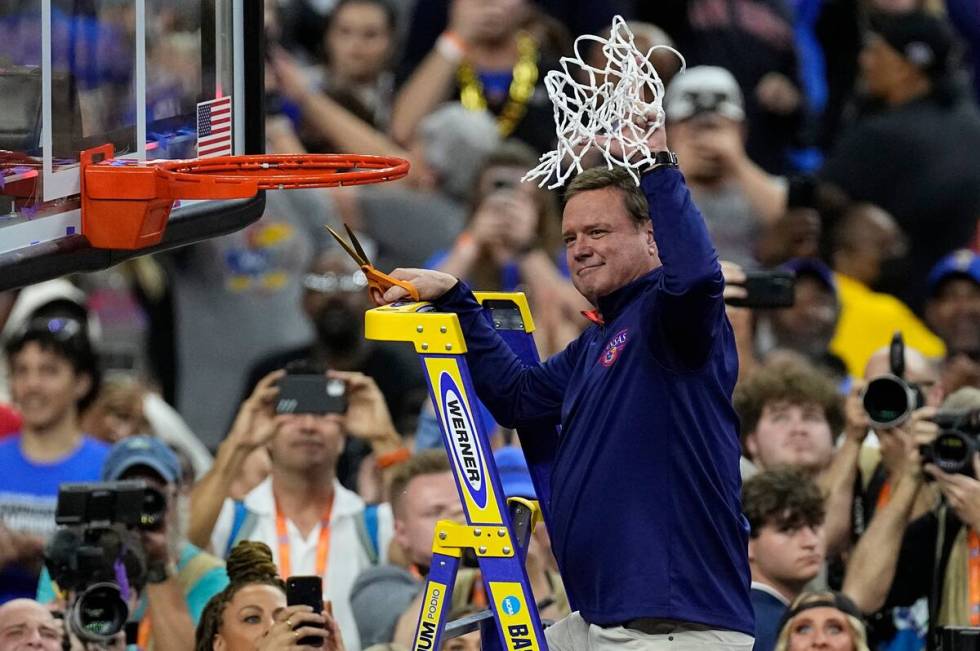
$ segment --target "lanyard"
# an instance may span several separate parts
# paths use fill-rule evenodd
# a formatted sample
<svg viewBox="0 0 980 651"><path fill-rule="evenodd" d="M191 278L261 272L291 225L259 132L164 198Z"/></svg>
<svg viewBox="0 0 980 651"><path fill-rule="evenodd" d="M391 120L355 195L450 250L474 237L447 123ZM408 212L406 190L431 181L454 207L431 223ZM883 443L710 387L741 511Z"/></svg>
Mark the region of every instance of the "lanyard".
<svg viewBox="0 0 980 651"><path fill-rule="evenodd" d="M876 502L876 512L882 509L890 501L891 493L891 486L890 481L886 479L882 485Z"/></svg>
<svg viewBox="0 0 980 651"><path fill-rule="evenodd" d="M152 627L149 614L147 612L140 622L138 629L137 644L138 649L145 650L149 650L152 633Z"/></svg>
<svg viewBox="0 0 980 651"><path fill-rule="evenodd" d="M327 562L330 544L330 536L331 532L330 521L334 499L332 495L322 515L316 554L316 574L321 577L326 578ZM279 564L280 576L287 579L291 574L290 545L286 519L279 507L278 501L276 501L276 528L279 550Z"/></svg>
<svg viewBox="0 0 980 651"><path fill-rule="evenodd" d="M970 527L967 536L968 558L967 563L968 577L969 617L971 626L980 626L980 535Z"/></svg>

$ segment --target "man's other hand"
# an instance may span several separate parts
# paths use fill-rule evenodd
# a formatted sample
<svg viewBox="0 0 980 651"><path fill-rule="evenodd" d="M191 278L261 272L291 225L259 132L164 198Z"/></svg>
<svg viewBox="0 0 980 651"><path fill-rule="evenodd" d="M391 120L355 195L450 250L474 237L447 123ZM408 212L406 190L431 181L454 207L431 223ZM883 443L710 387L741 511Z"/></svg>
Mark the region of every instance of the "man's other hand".
<svg viewBox="0 0 980 651"><path fill-rule="evenodd" d="M441 272L426 269L404 268L397 268L390 275L396 279L410 282L419 291L420 301L430 301L438 299L455 286L458 281L454 276ZM408 293L404 288L397 286L392 286L384 293L382 305L393 303L408 298Z"/></svg>
<svg viewBox="0 0 980 651"><path fill-rule="evenodd" d="M371 442L394 438L396 444L400 444L400 438L394 426L384 397L373 378L362 373L330 370L327 377L344 381L346 385L348 408L345 417L345 429L353 436Z"/></svg>
<svg viewBox="0 0 980 651"><path fill-rule="evenodd" d="M947 502L962 522L975 530L980 530L980 480L960 474L949 474L932 464L927 464L924 469L935 481ZM975 476L980 476L980 453L975 453L973 460L973 468Z"/></svg>
<svg viewBox="0 0 980 651"><path fill-rule="evenodd" d="M241 405L228 437L248 451L263 446L271 440L277 430L279 419L275 412L275 404L279 394L278 382L285 375L285 371L280 369L265 376L260 380L249 397Z"/></svg>

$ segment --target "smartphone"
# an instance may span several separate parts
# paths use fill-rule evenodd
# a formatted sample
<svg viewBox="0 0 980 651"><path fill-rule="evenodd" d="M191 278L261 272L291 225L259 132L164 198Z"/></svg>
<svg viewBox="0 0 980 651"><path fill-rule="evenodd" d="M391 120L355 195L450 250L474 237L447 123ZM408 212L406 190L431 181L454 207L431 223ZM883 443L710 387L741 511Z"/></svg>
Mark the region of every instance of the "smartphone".
<svg viewBox="0 0 980 651"><path fill-rule="evenodd" d="M747 294L745 298L734 298L726 299L726 303L734 307L742 307L758 309L770 309L791 307L795 301L795 274L790 271L748 271L746 275L746 279L743 285Z"/></svg>
<svg viewBox="0 0 980 651"><path fill-rule="evenodd" d="M343 381L332 379L320 374L287 374L279 382L279 395L276 405L276 414L310 414L345 413L347 409L346 386Z"/></svg>
<svg viewBox="0 0 980 651"><path fill-rule="evenodd" d="M315 613L322 614L323 608L323 590L321 576L293 576L286 579L286 597L288 606L301 605L306 605L311 607ZM310 636L298 640L296 644L316 647L322 647L324 639ZM311 624L302 624L295 627L306 626Z"/></svg>

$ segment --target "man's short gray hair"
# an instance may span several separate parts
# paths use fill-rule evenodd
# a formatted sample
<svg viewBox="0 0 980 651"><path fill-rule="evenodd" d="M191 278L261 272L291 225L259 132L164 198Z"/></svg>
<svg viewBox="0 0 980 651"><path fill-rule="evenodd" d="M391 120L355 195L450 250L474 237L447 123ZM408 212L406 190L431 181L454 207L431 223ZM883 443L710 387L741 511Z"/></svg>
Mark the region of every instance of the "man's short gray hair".
<svg viewBox="0 0 980 651"><path fill-rule="evenodd" d="M567 187L565 193L565 204L575 196L585 192L610 188L620 190L623 197L623 203L630 217L638 228L649 225L650 221L648 202L643 192L625 169L618 167L610 169L603 167L595 167L578 174Z"/></svg>

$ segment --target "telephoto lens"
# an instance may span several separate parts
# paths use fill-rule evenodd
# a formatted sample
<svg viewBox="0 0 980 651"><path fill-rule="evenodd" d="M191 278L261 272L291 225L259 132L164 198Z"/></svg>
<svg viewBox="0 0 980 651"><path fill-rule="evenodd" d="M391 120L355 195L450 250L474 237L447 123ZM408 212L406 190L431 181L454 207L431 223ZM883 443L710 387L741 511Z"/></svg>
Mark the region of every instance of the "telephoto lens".
<svg viewBox="0 0 980 651"><path fill-rule="evenodd" d="M904 423L915 409L922 407L925 403L924 396L919 388L894 375L884 375L873 379L868 383L863 396L863 405L871 423L874 427L884 429L896 427Z"/></svg>

